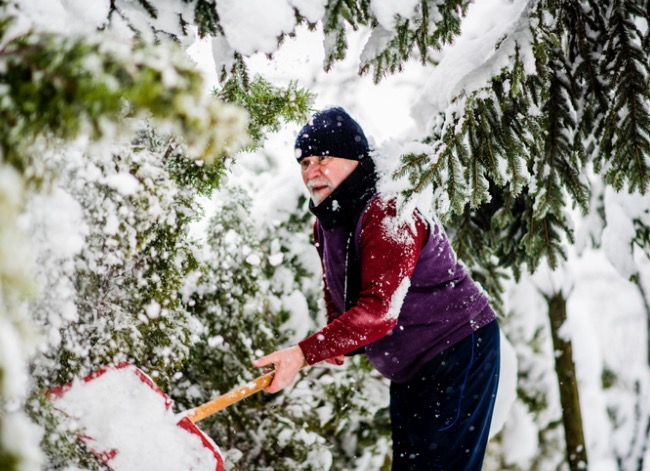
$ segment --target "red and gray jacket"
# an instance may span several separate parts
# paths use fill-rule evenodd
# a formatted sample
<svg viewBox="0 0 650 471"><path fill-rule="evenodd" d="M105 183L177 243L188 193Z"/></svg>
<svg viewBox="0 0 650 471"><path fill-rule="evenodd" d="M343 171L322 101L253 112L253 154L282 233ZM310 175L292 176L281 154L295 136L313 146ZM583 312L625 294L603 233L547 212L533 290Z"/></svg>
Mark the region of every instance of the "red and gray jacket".
<svg viewBox="0 0 650 471"><path fill-rule="evenodd" d="M342 225L325 230L317 221L315 225L315 241L323 264L324 294L328 317L328 325L299 343L308 363L313 364L332 357L345 354L365 346L365 353L377 370L392 381L405 382L415 375L421 367L439 353L496 318L485 293L471 278L457 259L444 232L439 225L415 212L410 222L398 221L395 200L385 200L376 194L367 204L356 225L353 238L356 260L349 261L348 232ZM349 263L360 263L360 283L358 297L349 309L345 310Z"/></svg>

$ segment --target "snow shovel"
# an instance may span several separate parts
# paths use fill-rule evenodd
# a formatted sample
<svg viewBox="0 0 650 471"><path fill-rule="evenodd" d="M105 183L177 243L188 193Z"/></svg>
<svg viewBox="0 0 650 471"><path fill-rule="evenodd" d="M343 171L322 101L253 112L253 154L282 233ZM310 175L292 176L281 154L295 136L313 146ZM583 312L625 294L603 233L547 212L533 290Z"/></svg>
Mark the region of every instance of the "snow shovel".
<svg viewBox="0 0 650 471"><path fill-rule="evenodd" d="M85 446L113 471L126 471L146 469L177 471L224 471L223 455L214 441L198 428L195 423L263 389L272 382L274 371L268 372L252 381L191 410L175 414L171 411L172 401L153 381L146 373L128 362L106 366L80 380L49 390L47 395L57 409L74 418L85 431L78 436Z"/></svg>

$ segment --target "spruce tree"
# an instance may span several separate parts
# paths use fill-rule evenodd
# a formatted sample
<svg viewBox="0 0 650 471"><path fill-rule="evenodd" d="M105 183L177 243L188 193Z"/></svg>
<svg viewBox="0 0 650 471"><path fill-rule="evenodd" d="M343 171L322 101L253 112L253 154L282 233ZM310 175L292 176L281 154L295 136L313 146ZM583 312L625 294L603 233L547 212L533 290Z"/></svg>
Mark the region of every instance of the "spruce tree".
<svg viewBox="0 0 650 471"><path fill-rule="evenodd" d="M595 178L619 191L647 193L648 181L648 139L650 122L648 104L649 31L638 26L649 23L648 6L638 0L572 1L542 0L530 3L520 19L526 27L510 31L496 44L491 61L506 64L478 85L460 91L447 108L430 117L428 152L405 156L396 177L408 179L405 200L417 199L420 192L432 192L435 208L453 234L455 246L476 277L498 301L510 269L517 278L524 270L535 271L545 259L553 269L560 264L574 238L569 210L594 211L591 201ZM326 35L326 69L346 55L348 29L368 28L372 31L359 65L360 73L371 73L376 80L399 70L406 59L415 58L426 64L436 64L437 49L458 37L461 18L470 2L460 1L422 0L390 16L367 0L328 0L319 19L296 6L296 25L321 21ZM188 41L189 26L197 25L199 35L228 40L214 1L170 1L160 6L151 1L137 0L151 20L144 23L127 2L111 2L105 31L126 23L135 37L144 42ZM79 133L74 117L85 116L83 108L74 108L60 124L55 120L12 123L13 110L5 116L7 143L0 143L5 161L32 184L32 153L15 151L31 141L24 136L41 136L40 129L51 127L53 136L66 139ZM222 93L234 101L239 89L246 93L252 89L242 52L231 49L231 59L215 65L222 73L222 83L231 82ZM164 87L154 86L160 77L153 70L148 83L156 97L142 93L150 87L132 87L134 93L125 95L132 102L163 114L166 104ZM638 229L631 242L648 252L648 228L640 218L635 224ZM54 36L43 42L57 44L52 50L65 51L84 41L62 43ZM103 127L91 119L88 134L97 137ZM44 97L32 91L27 95L15 95L33 107L32 96ZM28 106L17 115L27 118L36 116ZM14 274L2 280L8 286L20 277ZM193 127L197 121L180 117L185 126ZM71 64L80 50L63 60ZM75 83L85 84L84 77L74 76ZM211 149L211 144L200 140L202 149ZM27 83L23 72L15 83ZM102 107L119 102L107 99ZM18 294L27 290L15 283ZM57 103L68 103L66 94ZM47 59L34 57L36 64ZM586 176L593 170L591 182Z"/></svg>
<svg viewBox="0 0 650 471"><path fill-rule="evenodd" d="M176 51L170 50L163 54L151 46L136 41L128 51L99 37L69 37L36 30L24 30L24 22L19 21L21 11L12 3L5 2L0 7L0 56L3 66L0 72L1 93L0 172L3 178L2 190L3 222L1 231L0 264L2 299L0 314L3 335L2 344L6 352L0 365L0 436L9 437L9 430L23 431L25 439L17 442L0 441L0 467L7 470L42 467L43 460L38 449L39 433L21 410L28 393L29 382L27 364L38 343L37 328L39 324L25 305L25 300L36 301L41 287L33 278L37 268L30 266L29 243L17 221L34 195L46 192L52 187L60 169L49 168L42 158L50 152L81 136L95 142L128 134L129 121L124 117L148 115L157 123L192 141L187 148L194 158L219 161L226 149L234 149L244 142L245 115L217 100L203 106L201 100L201 78ZM175 83L161 86L162 74L173 72L179 79ZM216 128L222 131L215 141L213 132Z"/></svg>
<svg viewBox="0 0 650 471"><path fill-rule="evenodd" d="M137 131L129 141L112 143L108 155L104 150L86 154L67 146L62 152L45 155L42 164L47 175L56 175L52 184L78 207L84 242L77 252L62 256L50 247L48 237L39 237L38 224L42 215L38 208L44 201L34 203L33 245L40 248L39 274L45 293L32 304L31 313L36 324L47 333L48 348L32 362L41 389L65 383L110 363L128 360L153 377L159 387L171 393L178 375L193 379L193 388L213 392L212 380L220 376L220 384L236 384L235 378L224 375L225 369L210 367L222 346L210 344L214 335L257 338L252 322L246 315L262 294L253 277L238 285L244 309L226 317L233 323L219 326L216 334L210 316L200 315L196 300L183 297L187 284L195 282L194 273L207 273L209 286L220 286L213 292L222 294L236 277L238 263L228 263L228 254L251 249L254 244L247 240L238 241L225 252L215 249L223 234L214 234L216 244L209 248L211 264L198 255L200 246L192 236L191 227L203 214L197 198L211 195L220 185L226 170L223 158L211 164L189 158L184 147L169 136L162 135L145 121L131 120L131 128ZM71 429L64 435L65 421L54 413L42 414L47 405L39 401L31 409L34 419L46 429L44 447L50 466L74 463L90 467L93 459L71 440ZM282 101L286 106L249 122L250 134L261 137L268 127L276 126L279 119L304 119L309 96L294 87L287 90L277 89L264 82L253 81L250 89L265 89L265 101ZM235 211L221 214L232 225L233 217L245 212L235 194L223 193L224 202ZM208 298L209 311L233 309L233 292L229 298ZM225 349L225 364L234 365L251 356L242 351ZM200 332L213 332L207 346L199 341ZM278 315L267 306L261 309L265 319ZM61 305L67 302L74 305L71 314ZM299 99L292 104L284 98L290 95ZM251 238L255 238L255 228L247 228ZM69 299L60 299L62 291L69 293ZM257 322L264 333L270 332ZM58 428L51 425L62 420ZM188 404L179 400L178 407Z"/></svg>

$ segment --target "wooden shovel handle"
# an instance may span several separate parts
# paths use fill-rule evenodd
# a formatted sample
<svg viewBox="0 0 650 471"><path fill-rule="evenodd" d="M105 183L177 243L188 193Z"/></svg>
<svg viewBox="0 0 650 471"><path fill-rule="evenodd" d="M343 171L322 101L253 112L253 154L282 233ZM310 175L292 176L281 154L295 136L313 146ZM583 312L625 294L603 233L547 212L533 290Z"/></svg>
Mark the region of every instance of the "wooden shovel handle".
<svg viewBox="0 0 650 471"><path fill-rule="evenodd" d="M256 393L270 385L276 372L271 371L253 380L248 383L230 391L203 404L188 412L187 416L193 424L201 420L231 405ZM309 365L306 362L302 367L303 368Z"/></svg>
<svg viewBox="0 0 650 471"><path fill-rule="evenodd" d="M191 422L195 423L255 393L270 385L276 372L272 371L253 380L248 383L230 391L205 403L190 411L187 415Z"/></svg>

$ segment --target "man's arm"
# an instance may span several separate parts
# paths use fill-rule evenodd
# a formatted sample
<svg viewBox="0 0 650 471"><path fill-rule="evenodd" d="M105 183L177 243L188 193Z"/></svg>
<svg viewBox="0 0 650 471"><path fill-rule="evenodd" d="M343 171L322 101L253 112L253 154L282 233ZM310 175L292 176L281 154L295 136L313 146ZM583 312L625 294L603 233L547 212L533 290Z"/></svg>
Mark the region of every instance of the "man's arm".
<svg viewBox="0 0 650 471"><path fill-rule="evenodd" d="M364 217L360 243L362 280L360 298L354 306L320 330L293 347L275 352L255 361L254 366L261 367L274 364L277 376L265 392L277 392L291 383L306 360L310 365L329 359L334 359L368 344L386 335L396 325L399 308L395 303L401 304L405 290L399 288L409 281L428 233L426 224L419 216L415 216L414 228L409 224L396 225L396 207L377 200L370 206Z"/></svg>
<svg viewBox="0 0 650 471"><path fill-rule="evenodd" d="M377 199L369 208L364 218L360 239L361 291L358 301L353 307L331 322L324 328L299 343L307 362L312 364L353 351L385 336L396 325L398 312L406 292L404 283L408 284L411 276L428 233L426 224L417 214L413 225L407 223L397 224L395 203L387 204Z"/></svg>

